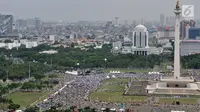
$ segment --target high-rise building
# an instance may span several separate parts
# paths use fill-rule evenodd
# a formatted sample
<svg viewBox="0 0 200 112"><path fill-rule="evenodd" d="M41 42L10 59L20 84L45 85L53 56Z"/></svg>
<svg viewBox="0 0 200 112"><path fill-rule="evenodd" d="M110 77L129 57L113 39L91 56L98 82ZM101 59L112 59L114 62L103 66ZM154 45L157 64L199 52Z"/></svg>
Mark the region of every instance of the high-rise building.
<svg viewBox="0 0 200 112"><path fill-rule="evenodd" d="M15 23L16 24L16 28L17 30L21 30L25 28L27 23L26 24L26 20L22 19L18 19Z"/></svg>
<svg viewBox="0 0 200 112"><path fill-rule="evenodd" d="M35 18L35 27L38 31L41 27L41 20L39 18Z"/></svg>
<svg viewBox="0 0 200 112"><path fill-rule="evenodd" d="M169 22L170 20L170 24L168 24L174 26L175 24L175 17L171 16L170 16L169 20L170 18Z"/></svg>
<svg viewBox="0 0 200 112"><path fill-rule="evenodd" d="M12 33L13 31L13 16L11 15L0 15L0 35L5 35L9 33Z"/></svg>
<svg viewBox="0 0 200 112"><path fill-rule="evenodd" d="M36 29L40 29L41 25L41 22L39 18L30 18L32 19L27 19L26 22L27 27L35 28Z"/></svg>
<svg viewBox="0 0 200 112"><path fill-rule="evenodd" d="M170 21L169 17L166 17L166 25L170 25Z"/></svg>
<svg viewBox="0 0 200 112"><path fill-rule="evenodd" d="M114 25L118 26L119 24L119 17L115 17L115 20L116 24Z"/></svg>
<svg viewBox="0 0 200 112"><path fill-rule="evenodd" d="M160 24L163 26L165 23L165 15L164 14L160 14Z"/></svg>
<svg viewBox="0 0 200 112"><path fill-rule="evenodd" d="M185 38L188 37L187 32L188 29L190 28L194 28L195 26L195 22L196 21L192 20L187 21L189 20L183 20L182 22L181 20L180 27L180 36L181 38Z"/></svg>
<svg viewBox="0 0 200 112"><path fill-rule="evenodd" d="M136 20L133 20L133 27L136 27L138 23Z"/></svg>
<svg viewBox="0 0 200 112"><path fill-rule="evenodd" d="M188 33L189 31L188 38L189 36L188 40L189 39L195 40L200 38L200 28L189 28L188 31L189 29Z"/></svg>

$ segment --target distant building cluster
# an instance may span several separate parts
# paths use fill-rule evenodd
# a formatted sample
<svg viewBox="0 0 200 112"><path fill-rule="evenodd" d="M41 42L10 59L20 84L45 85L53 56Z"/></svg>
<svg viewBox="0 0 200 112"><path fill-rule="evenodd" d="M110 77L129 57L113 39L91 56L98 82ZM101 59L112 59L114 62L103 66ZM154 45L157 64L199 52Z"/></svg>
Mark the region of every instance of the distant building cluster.
<svg viewBox="0 0 200 112"><path fill-rule="evenodd" d="M165 16L164 14L160 14L160 25L162 26L166 25L170 26L174 26L175 24L175 17L173 16Z"/></svg>
<svg viewBox="0 0 200 112"><path fill-rule="evenodd" d="M79 48L83 50L88 50L89 48L100 49L106 44L112 43L112 48L111 52L116 53L126 54L130 53L133 54L144 55L166 53L170 53L172 48L171 40L174 40L175 24L175 20L174 16L167 16L164 14L160 14L160 21L146 21L142 19L140 20L133 20L131 24L128 20L121 21L119 17L114 17L113 20L107 21L101 21L91 22L87 21L71 22L62 21L56 22L45 22L36 17L34 18L30 18L18 19L14 22L14 17L11 15L0 15L0 47L9 49L22 47L29 48L35 47L41 44L45 44L52 45L52 47L72 47ZM182 41L181 46L181 55L185 55L197 53L200 53L200 50L196 49L198 42L194 40L200 40L200 29L196 20L190 19L192 20L182 20L180 24L180 34L181 40L192 40L194 41ZM4 39L9 39L13 42L4 43ZM191 46L190 49L186 47Z"/></svg>
<svg viewBox="0 0 200 112"><path fill-rule="evenodd" d="M132 32L133 33L131 38L125 37L123 42L122 43L118 41L119 42L113 42L113 47L112 51L113 53L117 53L128 54L128 53L141 55L158 54L162 53L162 48L151 47L150 48L148 44L149 42L148 43L149 36L149 32L148 32L146 27L143 25L139 25L137 26L136 26Z"/></svg>
<svg viewBox="0 0 200 112"><path fill-rule="evenodd" d="M15 28L18 30L23 30L29 28L33 28L37 30L40 30L42 24L40 19L38 18L32 18L30 19L18 19L15 23Z"/></svg>
<svg viewBox="0 0 200 112"><path fill-rule="evenodd" d="M22 39L18 40L14 40L13 42L4 43L6 42L3 43L0 43L0 48L4 48L9 49L18 48L23 45L27 48L31 48L36 47L38 46L38 42L36 41L30 41L26 39Z"/></svg>

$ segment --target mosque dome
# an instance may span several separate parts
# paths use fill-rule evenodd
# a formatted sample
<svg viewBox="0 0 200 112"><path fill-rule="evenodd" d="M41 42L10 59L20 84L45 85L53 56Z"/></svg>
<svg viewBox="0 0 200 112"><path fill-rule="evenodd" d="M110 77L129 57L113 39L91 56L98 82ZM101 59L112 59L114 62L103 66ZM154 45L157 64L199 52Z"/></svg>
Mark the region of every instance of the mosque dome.
<svg viewBox="0 0 200 112"><path fill-rule="evenodd" d="M147 31L147 28L143 25L139 24L141 25L137 25L134 29L134 31L141 31L139 32L143 31L141 32Z"/></svg>

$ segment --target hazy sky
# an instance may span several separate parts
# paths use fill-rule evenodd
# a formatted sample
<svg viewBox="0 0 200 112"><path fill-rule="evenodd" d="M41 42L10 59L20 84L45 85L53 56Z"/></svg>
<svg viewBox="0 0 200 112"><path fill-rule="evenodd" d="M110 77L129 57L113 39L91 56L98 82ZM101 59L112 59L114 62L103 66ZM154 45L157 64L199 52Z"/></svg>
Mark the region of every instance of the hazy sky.
<svg viewBox="0 0 200 112"><path fill-rule="evenodd" d="M162 12L166 15L174 15L173 12L174 7L175 9L176 0L0 0L0 13L3 14L11 14L15 16L17 18L21 17L22 18L39 17L43 20L66 20L70 21L85 20L112 20L117 16L122 20L132 20L136 19L136 20L140 19L151 20L159 20L159 16ZM200 18L200 15L198 15L197 11L200 10L200 0L180 0L181 4L188 5L195 5L195 18Z"/></svg>

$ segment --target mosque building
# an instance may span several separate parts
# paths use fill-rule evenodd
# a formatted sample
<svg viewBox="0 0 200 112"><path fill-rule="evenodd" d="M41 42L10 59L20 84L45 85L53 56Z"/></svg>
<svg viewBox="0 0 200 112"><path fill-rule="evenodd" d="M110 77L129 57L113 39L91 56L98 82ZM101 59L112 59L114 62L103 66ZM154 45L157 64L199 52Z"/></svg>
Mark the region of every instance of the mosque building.
<svg viewBox="0 0 200 112"><path fill-rule="evenodd" d="M148 45L149 33L146 27L145 26L140 24L135 27L131 33L132 33L132 37L130 37L131 39L127 38L129 37L124 37L124 41L122 45L124 46L121 46L117 47L117 48L121 48L121 52L119 53L125 54L129 54L129 53L133 54L144 55L154 54L158 54L162 53L163 49L161 48L151 47ZM116 45L114 42L113 45L115 45L115 47L112 48L114 49L116 48Z"/></svg>

